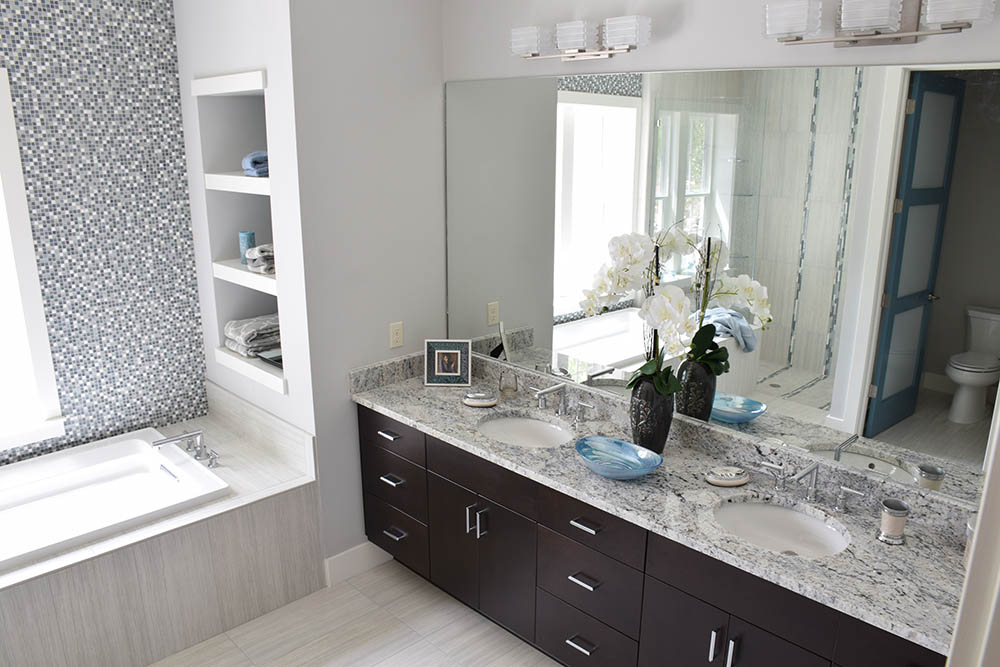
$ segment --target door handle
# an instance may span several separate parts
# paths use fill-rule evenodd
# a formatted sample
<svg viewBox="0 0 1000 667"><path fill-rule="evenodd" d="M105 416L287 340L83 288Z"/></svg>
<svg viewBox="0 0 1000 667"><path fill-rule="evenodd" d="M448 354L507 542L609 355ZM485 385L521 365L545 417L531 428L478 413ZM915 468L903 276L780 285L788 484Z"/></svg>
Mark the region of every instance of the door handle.
<svg viewBox="0 0 1000 667"><path fill-rule="evenodd" d="M567 576L568 580L590 592L594 592L596 588L600 585L600 582L594 580L580 572L575 573L575 574ZM594 583L589 583L583 579L591 579Z"/></svg>
<svg viewBox="0 0 1000 667"><path fill-rule="evenodd" d="M570 525L592 536L596 536L601 529L599 525L593 527L587 524L585 520L581 517L578 517L569 521Z"/></svg>
<svg viewBox="0 0 1000 667"><path fill-rule="evenodd" d="M928 293L927 296L927 300L930 302L935 302L941 298L933 293Z"/></svg>
<svg viewBox="0 0 1000 667"><path fill-rule="evenodd" d="M403 437L391 431L385 430L378 430L377 433L380 436L390 441L394 441L399 439Z"/></svg>
<svg viewBox="0 0 1000 667"><path fill-rule="evenodd" d="M737 647L737 639L730 639L728 643L727 658L726 663L726 667L733 667L735 654Z"/></svg>
<svg viewBox="0 0 1000 667"><path fill-rule="evenodd" d="M405 480L391 473L387 473L378 479L388 485L394 488L398 487L405 483Z"/></svg>
<svg viewBox="0 0 1000 667"><path fill-rule="evenodd" d="M708 654L708 663L713 663L716 657L718 648L718 634L719 630L712 630L710 636L710 642Z"/></svg>
<svg viewBox="0 0 1000 667"><path fill-rule="evenodd" d="M475 503L470 505L465 508L465 514L466 532L467 534L472 532L474 528L472 524L471 511L476 508L477 505Z"/></svg>
<svg viewBox="0 0 1000 667"><path fill-rule="evenodd" d="M402 540L408 536L407 532L394 526L393 526L388 529L382 531L384 534L394 541L398 542ZM399 532L392 532L397 531Z"/></svg>
<svg viewBox="0 0 1000 667"><path fill-rule="evenodd" d="M587 656L591 656L598 648L598 645L592 644L578 635L575 635L565 640L565 643L580 652Z"/></svg>
<svg viewBox="0 0 1000 667"><path fill-rule="evenodd" d="M476 536L477 540L486 535L488 531L484 527L486 523L485 518L489 509L481 509L476 512L476 521L475 526Z"/></svg>

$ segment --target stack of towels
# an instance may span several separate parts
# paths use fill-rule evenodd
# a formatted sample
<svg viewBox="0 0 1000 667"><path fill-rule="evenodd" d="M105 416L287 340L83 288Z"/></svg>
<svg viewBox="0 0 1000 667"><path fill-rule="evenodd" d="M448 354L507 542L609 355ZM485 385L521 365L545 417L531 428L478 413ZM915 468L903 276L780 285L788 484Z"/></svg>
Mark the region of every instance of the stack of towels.
<svg viewBox="0 0 1000 667"><path fill-rule="evenodd" d="M280 335L278 313L274 314L227 322L224 328L225 346L229 349L245 357L254 357L263 352L280 348Z"/></svg>
<svg viewBox="0 0 1000 667"><path fill-rule="evenodd" d="M268 162L268 156L266 151L253 151L242 159L242 167L246 176L257 177L269 177Z"/></svg>
<svg viewBox="0 0 1000 667"><path fill-rule="evenodd" d="M264 244L248 249L245 254L247 262L247 269L253 272L271 275L275 274L275 265L273 244Z"/></svg>

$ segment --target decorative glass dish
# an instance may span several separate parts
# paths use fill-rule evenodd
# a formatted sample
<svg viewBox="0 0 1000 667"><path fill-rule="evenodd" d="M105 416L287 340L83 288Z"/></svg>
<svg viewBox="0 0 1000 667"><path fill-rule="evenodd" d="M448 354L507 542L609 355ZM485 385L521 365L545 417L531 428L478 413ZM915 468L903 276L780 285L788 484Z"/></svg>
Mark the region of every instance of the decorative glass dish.
<svg viewBox="0 0 1000 667"><path fill-rule="evenodd" d="M588 468L597 474L611 479L622 480L635 479L649 474L662 464L662 456L632 443L604 436L587 436L577 441L576 450Z"/></svg>
<svg viewBox="0 0 1000 667"><path fill-rule="evenodd" d="M767 406L763 403L746 397L729 394L721 392L717 392L714 399L711 418L726 423L744 423L753 420L766 412Z"/></svg>

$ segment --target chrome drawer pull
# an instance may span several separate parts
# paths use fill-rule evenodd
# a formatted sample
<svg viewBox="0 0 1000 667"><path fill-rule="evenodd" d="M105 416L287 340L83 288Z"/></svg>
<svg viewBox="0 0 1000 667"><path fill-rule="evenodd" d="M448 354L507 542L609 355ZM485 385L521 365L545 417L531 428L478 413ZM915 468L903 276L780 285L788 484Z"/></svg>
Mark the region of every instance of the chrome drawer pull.
<svg viewBox="0 0 1000 667"><path fill-rule="evenodd" d="M726 667L732 667L736 649L736 640L730 639L728 643L727 659L726 663Z"/></svg>
<svg viewBox="0 0 1000 667"><path fill-rule="evenodd" d="M483 509L476 512L476 525L475 523L476 538L479 539L488 534L485 528L485 521L482 520L488 511L487 509Z"/></svg>
<svg viewBox="0 0 1000 667"><path fill-rule="evenodd" d="M708 656L708 662L710 663L714 662L716 656L717 646L717 630L711 630L710 641Z"/></svg>
<svg viewBox="0 0 1000 667"><path fill-rule="evenodd" d="M394 441L399 439L403 437L391 431L378 430L377 433L380 436L390 441Z"/></svg>
<svg viewBox="0 0 1000 667"><path fill-rule="evenodd" d="M566 639L565 643L580 652L587 656L591 656L598 648L598 646L591 644L578 635L575 635L570 638ZM583 646L578 642L582 642L589 645L589 648Z"/></svg>
<svg viewBox="0 0 1000 667"><path fill-rule="evenodd" d="M474 528L472 524L471 515L471 511L475 509L477 505L473 504L466 507L465 512L466 534L471 533Z"/></svg>
<svg viewBox="0 0 1000 667"><path fill-rule="evenodd" d="M595 584L590 584L582 580L582 578L587 576L579 572L573 575L570 575L566 578L573 583L583 588L588 591L593 592L601 584L594 579Z"/></svg>
<svg viewBox="0 0 1000 667"><path fill-rule="evenodd" d="M389 529L382 531L386 536L395 541L398 542L402 540L408 536L408 533L394 526ZM391 532L393 531L398 531L398 533Z"/></svg>
<svg viewBox="0 0 1000 667"><path fill-rule="evenodd" d="M601 529L601 526L593 527L586 525L582 517L578 517L569 521L569 524L574 527L595 537Z"/></svg>
<svg viewBox="0 0 1000 667"><path fill-rule="evenodd" d="M387 474L380 477L379 479L386 484L394 488L400 486L405 483L405 480L391 473L387 473Z"/></svg>

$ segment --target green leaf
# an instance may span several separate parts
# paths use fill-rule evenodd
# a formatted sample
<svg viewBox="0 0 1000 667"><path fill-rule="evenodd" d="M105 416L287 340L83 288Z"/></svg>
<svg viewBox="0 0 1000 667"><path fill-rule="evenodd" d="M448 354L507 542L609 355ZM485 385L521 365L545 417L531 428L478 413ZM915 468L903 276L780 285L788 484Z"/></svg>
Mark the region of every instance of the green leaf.
<svg viewBox="0 0 1000 667"><path fill-rule="evenodd" d="M635 372L641 375L651 375L655 373L659 370L659 366L661 362L659 355L649 360Z"/></svg>
<svg viewBox="0 0 1000 667"><path fill-rule="evenodd" d="M714 342L714 338L716 334L716 329L714 324L706 324L696 333L692 340L692 349L705 349Z"/></svg>
<svg viewBox="0 0 1000 667"><path fill-rule="evenodd" d="M654 386L658 393L665 396L669 395L667 388L667 384L664 380L662 374L658 374L653 376L653 380Z"/></svg>

